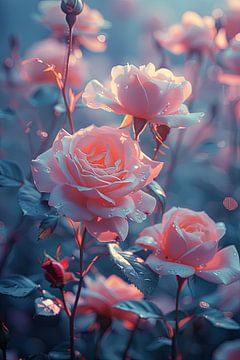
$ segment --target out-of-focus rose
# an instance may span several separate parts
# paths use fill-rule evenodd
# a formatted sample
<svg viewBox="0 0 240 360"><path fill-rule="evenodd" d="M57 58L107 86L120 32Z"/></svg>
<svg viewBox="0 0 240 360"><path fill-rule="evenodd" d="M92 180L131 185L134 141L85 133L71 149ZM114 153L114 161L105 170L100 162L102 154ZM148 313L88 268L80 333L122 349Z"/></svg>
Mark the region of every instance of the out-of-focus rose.
<svg viewBox="0 0 240 360"><path fill-rule="evenodd" d="M154 64L150 63L137 68L135 65L117 66L113 67L111 74L112 78L109 86L106 87L96 80L93 80L87 85L83 94L83 100L86 105L93 109L101 109L119 114L126 114L131 116L125 118L126 120L122 123L121 127L129 126L133 120L140 123L140 120L154 124L164 124L170 127L187 127L199 121L202 115L201 113L189 113L187 107L183 102L191 95L192 89L191 84L182 77L177 77L169 70L164 68L156 70Z"/></svg>
<svg viewBox="0 0 240 360"><path fill-rule="evenodd" d="M188 53L208 54L212 53L215 49L215 41L214 41L216 34L215 22L213 18L209 16L203 17L194 12L188 11L183 14L181 24L177 24L170 27L167 32L159 32L155 33L155 38L160 44L162 46L175 54Z"/></svg>
<svg viewBox="0 0 240 360"><path fill-rule="evenodd" d="M153 161L142 152L137 142L133 140L126 131L105 126L101 127L90 126L71 135L64 130L60 131L53 143L52 148L38 157L33 163L32 170L35 183L39 191L50 193L49 205L56 207L61 215L65 215L76 221L82 221L92 235L101 241L111 241L115 239L124 240L128 233L128 219L138 222L145 220L148 214L152 213L157 202L152 196L140 190L158 176L164 163Z"/></svg>
<svg viewBox="0 0 240 360"><path fill-rule="evenodd" d="M223 72L220 72L218 78L220 82L228 85L239 86L240 86L240 34L237 34L230 42L229 47L225 50L221 52L220 57L220 62L223 67Z"/></svg>
<svg viewBox="0 0 240 360"><path fill-rule="evenodd" d="M228 2L229 8L225 11L224 16L223 24L226 34L227 39L230 40L236 35L240 32L240 1L238 0L229 0Z"/></svg>
<svg viewBox="0 0 240 360"><path fill-rule="evenodd" d="M222 223L215 223L205 212L196 212L189 209L173 207L167 212L163 216L162 224L157 224L151 227L144 229L136 243L146 248L156 251L146 259L147 264L156 272L161 275L178 275L184 279L194 274L210 282L228 284L240 279L240 272L239 257L235 246L230 246L218 251L218 243L225 232L225 225Z"/></svg>
<svg viewBox="0 0 240 360"><path fill-rule="evenodd" d="M238 339L234 340L225 342L218 347L215 351L213 355L213 360L239 360L240 356L240 340Z"/></svg>
<svg viewBox="0 0 240 360"><path fill-rule="evenodd" d="M76 46L82 45L91 51L98 52L103 52L106 48L106 41L105 36L101 34L101 30L109 26L109 23L104 19L102 15L99 11L95 9L91 9L88 5L85 4L81 13L77 18L73 30L73 45ZM67 27L64 14L61 10L59 2L53 1L48 1L44 0L39 3L39 9L41 13L40 19L41 23L42 23L53 31L53 36L58 37L64 37L67 33Z"/></svg>
<svg viewBox="0 0 240 360"><path fill-rule="evenodd" d="M98 275L95 279L89 277L85 277L85 281L86 287L82 289L82 294L80 302L76 312L81 313L87 314L94 313L101 318L116 318L124 321L126 326L130 325L130 324L136 320L136 315L130 312L126 312L116 308L113 308L113 306L122 301L133 300L139 300L144 298L143 294L133 285L127 283L119 277L115 275L111 275L110 277L106 278L102 275Z"/></svg>
<svg viewBox="0 0 240 360"><path fill-rule="evenodd" d="M27 52L25 56L26 59L32 59L37 58L50 65L54 65L56 73L64 74L64 70L66 54L66 48L65 44L59 42L51 38L49 38L34 44ZM46 69L46 65L34 61L30 61L21 66L21 75L24 80L33 83L56 83L56 79L52 71L43 71ZM77 51L76 51L71 54L69 65L68 82L71 87L75 87L80 88L86 78L87 73L87 69L86 65L79 55Z"/></svg>
<svg viewBox="0 0 240 360"><path fill-rule="evenodd" d="M42 267L45 271L44 275L46 279L51 285L51 287L58 288L62 288L66 283L77 280L73 273L65 271L68 267L68 263L64 260L60 261L58 261L48 256L47 257L44 262L43 261Z"/></svg>

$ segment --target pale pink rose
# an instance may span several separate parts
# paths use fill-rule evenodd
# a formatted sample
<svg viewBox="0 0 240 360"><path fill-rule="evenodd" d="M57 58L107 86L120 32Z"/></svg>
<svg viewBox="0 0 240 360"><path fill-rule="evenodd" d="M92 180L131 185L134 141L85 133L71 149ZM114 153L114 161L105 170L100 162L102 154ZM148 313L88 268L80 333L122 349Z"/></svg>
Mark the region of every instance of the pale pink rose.
<svg viewBox="0 0 240 360"><path fill-rule="evenodd" d="M240 86L240 34L238 34L237 36L230 41L229 47L225 50L221 52L220 57L220 62L223 67L223 72L220 72L218 76L218 80L222 83L229 85L236 86Z"/></svg>
<svg viewBox="0 0 240 360"><path fill-rule="evenodd" d="M133 140L127 132L106 126L100 127L90 126L71 135L62 129L54 141L51 149L39 156L33 163L32 170L35 183L39 191L50 193L49 205L56 207L61 215L65 215L76 221L82 221L93 236L102 241L124 240L128 233L128 219L138 222L145 220L148 214L152 213L157 202L152 196L140 190L158 176L164 163L153 161L142 152L137 142Z"/></svg>
<svg viewBox="0 0 240 360"><path fill-rule="evenodd" d="M226 34L228 40L231 40L236 35L240 32L240 1L238 0L229 0L228 3L229 7L226 11L225 10L223 23Z"/></svg>
<svg viewBox="0 0 240 360"><path fill-rule="evenodd" d="M192 53L207 54L212 53L215 49L215 41L214 41L216 34L215 22L213 18L209 16L203 17L194 12L188 11L183 14L181 23L174 25L169 28L167 32L162 32L162 31L155 33L155 38L160 44L162 46L175 54L188 53Z"/></svg>
<svg viewBox="0 0 240 360"><path fill-rule="evenodd" d="M130 125L134 119L140 123L140 120L152 124L164 124L170 127L186 127L199 122L202 115L201 113L189 113L187 107L183 102L191 96L192 89L191 84L182 77L177 77L169 70L164 68L156 70L154 64L151 63L138 67L131 65L113 67L111 73L111 79L110 86L104 86L96 80L93 80L87 85L83 94L83 100L86 105L93 109L101 109L119 114L124 114L131 115L122 123L121 127L125 127Z"/></svg>
<svg viewBox="0 0 240 360"><path fill-rule="evenodd" d="M235 281L240 278L240 272L239 257L235 246L230 246L218 251L218 243L225 232L225 225L222 223L215 223L206 213L193 211L185 208L179 208L173 207L163 215L162 224L158 224L144 229L135 243L149 249L154 250L154 253L148 257L146 262L151 268L154 271L161 275L178 275L183 278L187 278L194 274L210 282L228 284Z"/></svg>
<svg viewBox="0 0 240 360"><path fill-rule="evenodd" d="M139 300L143 299L144 295L133 285L127 283L119 277L115 275L111 275L110 277L106 278L101 275L97 275L95 279L93 279L87 276L85 278L85 283L86 287L82 289L82 293L80 301L77 309L77 313L83 313L87 314L94 313L98 315L103 317L116 318L124 321L128 323L134 322L136 315L130 312L123 311L119 309L112 307L120 302L130 300Z"/></svg>
<svg viewBox="0 0 240 360"><path fill-rule="evenodd" d="M56 73L64 74L64 69L66 58L66 45L57 41L56 39L49 38L36 43L29 49L25 55L25 59L33 59L37 58L50 65L54 65ZM46 65L35 61L30 61L21 66L21 77L26 81L33 83L56 83L55 77L52 71L43 71L46 69ZM68 84L72 87L80 88L86 78L87 68L85 63L79 56L78 52L72 52L70 59L68 77Z"/></svg>
<svg viewBox="0 0 240 360"><path fill-rule="evenodd" d="M74 46L82 45L91 51L98 52L103 52L106 48L106 40L105 35L101 34L101 30L109 26L109 23L105 21L102 15L97 9L92 9L87 5L85 3L82 13L78 16L75 24L73 30L73 42ZM39 3L39 9L41 13L40 20L43 24L50 28L53 32L53 36L59 37L63 37L67 35L68 31L68 27L65 19L65 15L62 11L60 6L60 2L52 1L48 1L44 0Z"/></svg>
<svg viewBox="0 0 240 360"><path fill-rule="evenodd" d="M240 341L239 339L235 339L235 340L225 342L218 347L215 351L213 355L213 360L239 360L240 358Z"/></svg>

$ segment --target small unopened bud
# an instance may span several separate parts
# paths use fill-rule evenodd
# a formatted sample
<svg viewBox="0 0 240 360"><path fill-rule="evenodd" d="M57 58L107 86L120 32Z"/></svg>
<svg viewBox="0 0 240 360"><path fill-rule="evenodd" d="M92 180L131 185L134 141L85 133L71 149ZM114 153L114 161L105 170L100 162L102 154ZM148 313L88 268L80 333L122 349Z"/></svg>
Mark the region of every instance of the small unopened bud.
<svg viewBox="0 0 240 360"><path fill-rule="evenodd" d="M51 286L55 288L62 287L64 286L64 269L62 265L58 262L50 259L46 259L44 263L43 262L42 267L45 271L45 274L44 274L47 281L51 283Z"/></svg>
<svg viewBox="0 0 240 360"><path fill-rule="evenodd" d="M64 13L68 15L73 15L77 16L78 15L82 12L84 4L82 0L62 0L61 4L61 8Z"/></svg>

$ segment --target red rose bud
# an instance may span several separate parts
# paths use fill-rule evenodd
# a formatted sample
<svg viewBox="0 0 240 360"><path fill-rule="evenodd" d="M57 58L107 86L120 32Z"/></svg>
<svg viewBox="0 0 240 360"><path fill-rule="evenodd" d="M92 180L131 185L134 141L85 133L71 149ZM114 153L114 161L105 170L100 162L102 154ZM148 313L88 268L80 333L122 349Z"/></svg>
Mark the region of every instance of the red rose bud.
<svg viewBox="0 0 240 360"><path fill-rule="evenodd" d="M71 281L75 281L77 280L73 273L69 272L66 272L64 267L62 263L50 258L47 258L42 265L42 267L45 271L44 275L46 279L51 285L51 287L57 288L61 288L67 283Z"/></svg>
<svg viewBox="0 0 240 360"><path fill-rule="evenodd" d="M51 282L51 286L56 288L65 286L64 285L64 267L58 262L50 259L46 259L44 263L43 262L42 267L45 271L45 273L44 275L46 279L50 284Z"/></svg>

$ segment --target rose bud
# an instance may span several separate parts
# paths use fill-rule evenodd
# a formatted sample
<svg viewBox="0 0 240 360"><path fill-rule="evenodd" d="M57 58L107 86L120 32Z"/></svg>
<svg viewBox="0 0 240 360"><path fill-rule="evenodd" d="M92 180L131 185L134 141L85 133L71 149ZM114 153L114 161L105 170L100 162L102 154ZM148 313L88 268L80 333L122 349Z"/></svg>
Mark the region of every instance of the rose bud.
<svg viewBox="0 0 240 360"><path fill-rule="evenodd" d="M61 8L64 13L68 15L78 15L82 12L84 4L83 1L79 0L62 0L61 4Z"/></svg>
<svg viewBox="0 0 240 360"><path fill-rule="evenodd" d="M68 266L69 265L65 266L64 267L65 263L64 261L60 261L60 262L49 257L47 257L47 258L42 265L42 267L45 271L44 275L46 279L50 284L51 282L51 287L57 288L61 288L68 282L77 280L73 273L64 271Z"/></svg>

